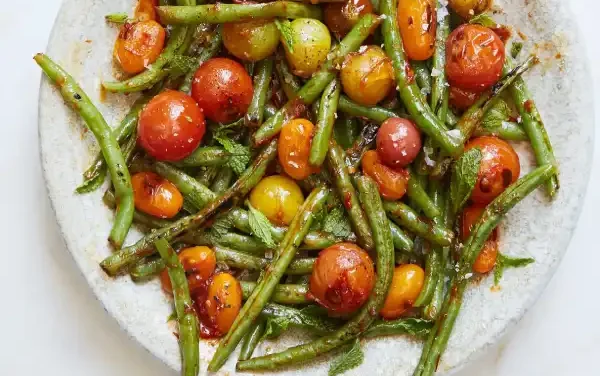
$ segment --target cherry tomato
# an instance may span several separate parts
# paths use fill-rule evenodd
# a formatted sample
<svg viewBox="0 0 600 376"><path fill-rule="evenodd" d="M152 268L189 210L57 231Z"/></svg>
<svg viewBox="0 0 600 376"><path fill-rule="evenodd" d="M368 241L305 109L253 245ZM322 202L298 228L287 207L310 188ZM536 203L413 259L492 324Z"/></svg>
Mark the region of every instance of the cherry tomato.
<svg viewBox="0 0 600 376"><path fill-rule="evenodd" d="M208 280L199 273L190 273L187 275L188 287L190 293L194 295L201 291L204 292L207 287Z"/></svg>
<svg viewBox="0 0 600 376"><path fill-rule="evenodd" d="M160 24L153 20L147 20L134 23L126 23L121 28L114 47L114 57L124 72L128 74L135 74L142 71L156 60L160 54L163 48L166 34L165 30Z"/></svg>
<svg viewBox="0 0 600 376"><path fill-rule="evenodd" d="M134 194L134 201L136 209L153 216L160 218L171 218L178 214L183 204L183 198L180 192L172 183L160 176L152 172L141 172L132 176L131 181Z"/></svg>
<svg viewBox="0 0 600 376"><path fill-rule="evenodd" d="M158 4L158 0L138 0L138 2L134 13L137 20L141 21L152 20L156 20L156 15L155 8Z"/></svg>
<svg viewBox="0 0 600 376"><path fill-rule="evenodd" d="M357 53L352 53L347 56L342 66L341 73L341 80L344 91L351 99L360 104L367 106L373 106L386 97L387 93L394 87L394 74L393 67L390 60L382 49L377 46L368 46L366 47L361 47Z"/></svg>
<svg viewBox="0 0 600 376"><path fill-rule="evenodd" d="M226 273L219 273L213 276L208 288L208 293L205 302L205 306L211 325L221 333L226 334L239 313L242 303L242 289L237 279L230 274Z"/></svg>
<svg viewBox="0 0 600 376"><path fill-rule="evenodd" d="M215 253L211 248L204 246L196 246L194 247L186 248L181 251L178 256L186 272L193 272L197 274L206 281L214 273L216 265L216 257Z"/></svg>
<svg viewBox="0 0 600 376"><path fill-rule="evenodd" d="M490 29L483 26L471 24L462 24L449 35L446 44L446 65L445 69L448 80L451 86L455 86L465 90L480 92L489 88L500 79L505 58L505 47L498 35Z"/></svg>
<svg viewBox="0 0 600 376"><path fill-rule="evenodd" d="M397 319L408 309L412 307L412 305L419 295L423 286L425 277L424 271L420 266L413 264L404 264L395 268L392 281L383 307L380 313L385 319Z"/></svg>
<svg viewBox="0 0 600 376"><path fill-rule="evenodd" d="M411 120L400 118L388 118L379 128L376 139L377 151L382 161L387 165L394 168L407 166L415 159L421 149L422 143L420 133L415 124Z"/></svg>
<svg viewBox="0 0 600 376"><path fill-rule="evenodd" d="M482 249L476 259L473 266L473 270L478 273L485 274L492 270L495 266L498 254L498 231L496 227L490 236L486 241ZM475 204L465 208L463 211L461 218L461 236L464 242L469 236L473 226L485 209L485 205L479 205Z"/></svg>
<svg viewBox="0 0 600 376"><path fill-rule="evenodd" d="M471 195L471 200L476 203L482 204L486 204L490 202L504 191L507 187L518 179L520 174L520 165L519 158L512 146L505 141L496 137L488 136L483 136L472 139L465 147L465 151L474 148L479 148L482 153L482 158L476 184Z"/></svg>
<svg viewBox="0 0 600 376"><path fill-rule="evenodd" d="M378 186L380 194L387 200L398 200L403 197L406 192L408 181L410 177L409 172L402 168L393 169L383 164L378 152L369 149L363 156L361 162L363 173L374 179Z"/></svg>
<svg viewBox="0 0 600 376"><path fill-rule="evenodd" d="M402 38L405 51L409 59L414 60L427 60L432 56L434 51L437 23L437 12L434 0L403 0L398 2L398 11L397 16L399 28Z"/></svg>
<svg viewBox="0 0 600 376"><path fill-rule="evenodd" d="M298 210L304 201L304 197L300 188L295 181L287 177L279 175L274 175L262 179L253 189L250 194L250 201L251 205L262 213L272 222L279 225L289 225Z"/></svg>
<svg viewBox="0 0 600 376"><path fill-rule="evenodd" d="M335 34L340 38L346 35L350 30L364 15L373 13L373 8L370 0L347 0L343 2L336 2L325 5L324 12L324 20L329 30Z"/></svg>
<svg viewBox="0 0 600 376"><path fill-rule="evenodd" d="M331 47L331 37L328 29L323 23L315 19L303 18L299 18L291 22L290 25L292 44L291 50L284 39L282 40L285 50L287 60L296 75L307 78L317 71L319 67L326 59Z"/></svg>
<svg viewBox="0 0 600 376"><path fill-rule="evenodd" d="M159 277L163 291L170 295L172 295L172 286L168 272L166 268L160 273Z"/></svg>
<svg viewBox="0 0 600 376"><path fill-rule="evenodd" d="M280 33L273 21L265 20L254 20L246 22L230 23L224 23L222 33L223 39L223 43L230 53L239 59L247 61L259 61L273 54L277 48L279 43Z"/></svg>
<svg viewBox="0 0 600 376"><path fill-rule="evenodd" d="M449 6L460 16L466 19L469 19L475 15L482 13L488 9L491 5L491 0L449 0Z"/></svg>
<svg viewBox="0 0 600 376"><path fill-rule="evenodd" d="M202 111L191 97L179 91L167 90L151 99L141 112L138 124L138 141L148 154L159 160L170 161L175 161L183 159L193 152L199 145L205 133L205 120Z"/></svg>
<svg viewBox="0 0 600 376"><path fill-rule="evenodd" d="M252 79L241 64L233 60L225 58L212 58L200 66L195 74L192 85L192 96L203 110L206 117L216 122L225 123L229 123L234 121L245 115L252 99L253 93Z"/></svg>
<svg viewBox="0 0 600 376"><path fill-rule="evenodd" d="M282 128L279 136L278 147L278 158L281 165L286 174L296 180L302 180L318 170L309 164L309 157L314 126L309 120L303 119L293 119L285 124Z"/></svg>
<svg viewBox="0 0 600 376"><path fill-rule="evenodd" d="M325 249L320 252L313 269L310 280L310 294L318 303L326 308L331 312L337 314L345 314L353 312L364 304L368 298L374 285L375 277L373 262L365 251L353 243L339 243Z"/></svg>
<svg viewBox="0 0 600 376"><path fill-rule="evenodd" d="M451 86L449 92L449 103L456 109L460 111L466 110L474 104L479 97L480 93L471 91L464 90L457 87Z"/></svg>

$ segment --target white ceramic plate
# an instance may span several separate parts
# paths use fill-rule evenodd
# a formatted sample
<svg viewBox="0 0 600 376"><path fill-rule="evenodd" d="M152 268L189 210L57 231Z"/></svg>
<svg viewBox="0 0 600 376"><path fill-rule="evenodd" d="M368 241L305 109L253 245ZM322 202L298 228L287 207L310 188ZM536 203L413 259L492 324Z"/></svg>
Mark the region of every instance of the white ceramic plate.
<svg viewBox="0 0 600 376"><path fill-rule="evenodd" d="M567 247L578 218L590 171L593 134L593 108L589 85L591 81L585 62L585 55L569 12L561 0L498 0L495 5L504 10L497 17L527 37L525 50L538 53L543 63L527 75L527 80L547 126L561 169L561 190L556 200L550 205L541 192L536 192L515 208L504 222L501 249L508 254L535 257L536 263L526 268L507 271L498 292L491 291L492 280L488 278L469 290L447 350L440 364L440 372L456 370L493 343L527 311L550 279ZM74 189L81 181L81 175L97 151L97 147L81 121L63 102L58 92L44 79L40 91L39 127L43 167L49 193L68 248L94 291L107 310L131 336L152 353L176 370L180 368L180 357L176 340L166 320L171 312L170 304L156 281L136 286L128 277L108 278L97 264L111 252L106 239L111 226L112 214L101 202L102 189L87 195L74 195ZM111 53L117 30L104 22L104 14L131 10L134 1L108 0L65 0L51 35L47 53L61 64L77 79L111 124L118 124L135 96L109 95L101 102L99 86L102 79L111 79ZM417 364L421 345L401 337L365 340L365 363L347 374L409 375ZM281 337L278 342L262 344L256 352L277 351L298 342L298 332ZM281 374L325 373L328 359L323 357L298 369L289 369ZM216 343L202 342L201 347L202 369L204 373ZM518 145L524 173L531 169L533 161L526 145ZM235 354L222 370L223 375L234 371ZM127 242L132 243L140 234L132 233Z"/></svg>

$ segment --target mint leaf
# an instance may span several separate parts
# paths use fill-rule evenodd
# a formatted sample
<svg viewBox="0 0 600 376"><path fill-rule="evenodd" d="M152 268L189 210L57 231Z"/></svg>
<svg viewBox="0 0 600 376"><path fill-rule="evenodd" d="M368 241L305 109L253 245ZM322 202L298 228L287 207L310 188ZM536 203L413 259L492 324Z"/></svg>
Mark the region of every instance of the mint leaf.
<svg viewBox="0 0 600 376"><path fill-rule="evenodd" d="M469 24L477 24L490 28L495 28L499 27L499 25L492 17L489 13L482 13L480 14L475 16L469 20Z"/></svg>
<svg viewBox="0 0 600 376"><path fill-rule="evenodd" d="M327 215L327 212L325 208L322 208L322 209L313 214L313 220L311 224L310 231L318 231L322 230L324 222L324 221Z"/></svg>
<svg viewBox="0 0 600 376"><path fill-rule="evenodd" d="M276 27L280 32L285 46L289 52L293 52L294 38L294 32L291 26L291 22L288 20L275 20Z"/></svg>
<svg viewBox="0 0 600 376"><path fill-rule="evenodd" d="M482 156L482 152L477 148L469 150L462 154L460 158L455 163L453 167L450 184L450 198L452 211L455 215L460 211L470 196L476 183Z"/></svg>
<svg viewBox="0 0 600 376"><path fill-rule="evenodd" d="M326 232L330 233L336 237L345 238L349 237L352 233L352 232L350 223L342 207L334 207L326 216L323 222L322 230Z"/></svg>
<svg viewBox="0 0 600 376"><path fill-rule="evenodd" d="M277 317L273 318L269 317L266 322L265 331L262 337L261 336L261 341L265 339L273 339L279 337L282 333L288 329L290 322L285 318L281 317Z"/></svg>
<svg viewBox="0 0 600 376"><path fill-rule="evenodd" d="M510 119L511 110L507 103L503 100L499 98L493 105L484 115L481 124L482 127L488 129L497 129L502 127L502 123Z"/></svg>
<svg viewBox="0 0 600 376"><path fill-rule="evenodd" d="M241 175L244 171L250 161L250 151L248 147L237 143L230 139L226 130L222 131L218 131L213 134L213 138L223 146L229 153L233 154L230 158L227 164L237 175Z"/></svg>
<svg viewBox="0 0 600 376"><path fill-rule="evenodd" d="M328 376L335 376L341 374L358 366L364 361L364 354L360 346L360 342L358 338L353 341L350 347L331 363L328 374Z"/></svg>
<svg viewBox="0 0 600 376"><path fill-rule="evenodd" d="M536 261L532 258L517 258L504 255L501 253L499 253L496 263L494 273L494 284L498 285L501 279L506 268L517 268L524 267Z"/></svg>
<svg viewBox="0 0 600 376"><path fill-rule="evenodd" d="M272 237L271 230L270 232L271 225L269 221L265 215L248 203L249 211L249 224L252 231L253 235L260 239L267 247L271 249L277 247Z"/></svg>

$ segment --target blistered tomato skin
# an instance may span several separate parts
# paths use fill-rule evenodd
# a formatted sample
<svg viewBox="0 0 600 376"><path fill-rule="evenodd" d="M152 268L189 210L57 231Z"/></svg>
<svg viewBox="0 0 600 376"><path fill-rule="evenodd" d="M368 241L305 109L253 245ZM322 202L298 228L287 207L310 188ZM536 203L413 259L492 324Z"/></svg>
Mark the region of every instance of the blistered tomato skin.
<svg viewBox="0 0 600 376"><path fill-rule="evenodd" d="M449 94L449 102L452 107L460 111L465 111L474 104L480 95L480 93L461 89L457 87L450 87Z"/></svg>
<svg viewBox="0 0 600 376"><path fill-rule="evenodd" d="M325 5L324 12L324 20L329 30L341 38L347 34L350 30L364 15L373 13L373 8L370 0L347 0L343 2L334 2Z"/></svg>
<svg viewBox="0 0 600 376"><path fill-rule="evenodd" d="M138 126L138 142L148 154L159 160L168 161L178 161L188 156L198 147L205 133L205 120L202 111L191 97L181 92L171 90L167 90L154 97L141 111Z"/></svg>
<svg viewBox="0 0 600 376"><path fill-rule="evenodd" d="M388 118L379 128L376 139L377 151L382 161L387 165L394 168L407 166L416 158L421 148L422 144L420 132L412 121L402 118Z"/></svg>
<svg viewBox="0 0 600 376"><path fill-rule="evenodd" d="M292 49L282 40L284 47L287 61L295 74L302 77L307 78L319 69L320 66L326 59L331 47L331 37L328 29L323 23L315 19L301 18L291 21L290 25L292 36Z"/></svg>
<svg viewBox="0 0 600 376"><path fill-rule="evenodd" d="M153 20L147 20L138 22L124 24L121 28L119 34L115 43L113 55L123 71L128 74L135 74L143 71L156 60L162 51L164 45L166 34L165 30L160 24Z"/></svg>
<svg viewBox="0 0 600 376"><path fill-rule="evenodd" d="M367 106L373 106L386 97L394 85L394 76L393 67L390 60L382 49L378 46L367 46L361 48L358 52L350 54L346 57L341 70L341 80L344 91L351 99L360 104Z"/></svg>
<svg viewBox="0 0 600 376"><path fill-rule="evenodd" d="M380 193L386 200L398 200L405 195L407 188L408 181L410 177L409 172L402 168L398 168L394 169L383 164L378 152L374 150L368 150L363 156L361 162L363 173L374 179L378 187Z"/></svg>
<svg viewBox="0 0 600 376"><path fill-rule="evenodd" d="M491 0L449 0L448 2L450 7L460 16L465 19L469 19L474 16L484 12L489 8L491 4Z"/></svg>
<svg viewBox="0 0 600 376"><path fill-rule="evenodd" d="M253 20L248 22L230 23L224 24L222 32L223 38L223 43L229 52L240 60L255 62L261 60L273 54L277 48L280 40L280 34L274 22L269 20Z"/></svg>
<svg viewBox="0 0 600 376"><path fill-rule="evenodd" d="M434 0L403 0L398 2L398 9L397 16L399 28L402 38L405 51L409 59L419 61L428 59L432 56L434 51L437 22L437 12Z"/></svg>
<svg viewBox="0 0 600 376"><path fill-rule="evenodd" d="M180 252L178 256L185 271L199 274L205 281L214 273L216 266L216 257L215 253L211 248L204 246L198 246L194 247L186 248Z"/></svg>
<svg viewBox="0 0 600 376"><path fill-rule="evenodd" d="M462 24L449 35L446 44L446 75L450 85L469 91L480 92L489 88L500 79L505 58L505 47L502 41L496 33L490 29L483 26L471 24Z"/></svg>
<svg viewBox="0 0 600 376"><path fill-rule="evenodd" d="M240 118L245 115L253 96L253 88L252 79L241 64L233 60L225 58L211 58L199 67L194 76L191 95L203 111L205 116L210 120L221 123L230 123Z"/></svg>
<svg viewBox="0 0 600 376"><path fill-rule="evenodd" d="M262 179L253 189L250 194L250 201L251 205L262 213L273 223L279 225L289 225L298 210L304 201L304 197L300 188L295 181L287 177L279 175L274 175Z"/></svg>
<svg viewBox="0 0 600 376"><path fill-rule="evenodd" d="M496 227L485 242L473 265L473 270L478 273L484 274L490 272L495 266L499 250L498 239L498 230ZM481 216L481 215L485 209L485 205L479 205L475 204L465 208L461 216L461 237L463 241L466 241L470 234L473 226Z"/></svg>
<svg viewBox="0 0 600 376"><path fill-rule="evenodd" d="M518 155L509 143L496 137L488 136L483 136L472 139L465 147L465 151L475 148L479 148L482 154L482 158L476 184L471 195L471 200L476 203L481 204L488 204L519 178L520 174L520 164Z"/></svg>
<svg viewBox="0 0 600 376"><path fill-rule="evenodd" d="M205 307L211 326L218 330L222 334L227 333L239 313L242 303L242 292L241 287L237 279L230 274L226 273L219 273L213 276L209 285L205 302Z"/></svg>
<svg viewBox="0 0 600 376"><path fill-rule="evenodd" d="M353 243L338 243L320 252L312 272L310 280L310 294L318 303L326 308L333 314L346 314L354 312L364 304L368 298L374 285L375 277L373 262L365 251Z"/></svg>
<svg viewBox="0 0 600 376"><path fill-rule="evenodd" d="M160 218L171 218L178 214L183 204L183 197L176 187L172 183L158 175L152 172L141 172L132 176L132 186L134 194L134 201L136 209L150 215Z"/></svg>
<svg viewBox="0 0 600 376"><path fill-rule="evenodd" d="M158 5L158 0L138 0L135 10L135 16L137 20L141 21L152 20L156 20L156 12L154 7Z"/></svg>
<svg viewBox="0 0 600 376"><path fill-rule="evenodd" d="M380 313L383 318L390 320L399 318L404 312L410 308L419 295L423 286L425 277L424 271L420 266L413 264L404 264L395 268L391 284L383 307Z"/></svg>
<svg viewBox="0 0 600 376"><path fill-rule="evenodd" d="M286 174L296 180L303 180L317 170L309 164L309 157L314 126L309 120L303 119L294 119L284 124L279 135L278 148L278 158L281 165Z"/></svg>

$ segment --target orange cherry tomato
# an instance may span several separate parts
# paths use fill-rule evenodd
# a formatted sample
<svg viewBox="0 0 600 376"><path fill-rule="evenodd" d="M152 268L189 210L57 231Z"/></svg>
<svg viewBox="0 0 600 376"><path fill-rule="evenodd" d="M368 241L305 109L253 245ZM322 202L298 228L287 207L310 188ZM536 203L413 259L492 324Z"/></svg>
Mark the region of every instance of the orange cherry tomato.
<svg viewBox="0 0 600 376"><path fill-rule="evenodd" d="M134 194L134 202L136 209L153 216L160 218L171 218L178 214L183 204L183 198L180 192L172 183L160 176L152 172L141 172L132 176L131 180Z"/></svg>
<svg viewBox="0 0 600 376"><path fill-rule="evenodd" d="M373 8L370 0L347 0L343 2L336 2L325 5L324 12L324 20L329 30L339 37L345 36L350 30L364 15L373 13Z"/></svg>
<svg viewBox="0 0 600 376"><path fill-rule="evenodd" d="M156 15L155 8L158 4L158 0L138 0L138 2L134 13L137 20L141 21L152 20L156 20Z"/></svg>
<svg viewBox="0 0 600 376"><path fill-rule="evenodd" d="M215 253L211 248L204 246L196 246L194 247L186 248L181 251L178 256L186 272L193 272L197 274L205 280L208 280L215 270L216 266L216 257Z"/></svg>
<svg viewBox="0 0 600 376"><path fill-rule="evenodd" d="M464 90L457 87L451 86L449 90L449 102L451 106L460 111L466 110L474 104L479 97L480 93L471 91Z"/></svg>
<svg viewBox="0 0 600 376"><path fill-rule="evenodd" d="M480 25L468 24L462 24L449 35L446 44L446 63L445 72L450 85L469 91L481 92L489 88L500 79L505 58L505 48L504 44L498 35L490 29Z"/></svg>
<svg viewBox="0 0 600 376"><path fill-rule="evenodd" d="M478 273L484 274L490 272L495 266L499 250L498 241L498 231L496 227L486 241L482 249L476 259L473 266L473 270ZM476 204L465 208L463 211L461 218L461 236L464 242L468 238L474 224L478 220L485 209L485 206Z"/></svg>
<svg viewBox="0 0 600 376"><path fill-rule="evenodd" d="M181 160L193 152L199 145L205 133L205 119L202 111L191 97L179 91L167 90L157 95L145 106L141 112L138 125L138 141L148 154L159 160L172 161Z"/></svg>
<svg viewBox="0 0 600 376"><path fill-rule="evenodd" d="M470 18L483 12L490 8L492 0L449 0L449 6L460 16L466 19L470 19Z"/></svg>
<svg viewBox="0 0 600 376"><path fill-rule="evenodd" d="M437 24L437 12L434 0L403 0L398 2L398 11L397 16L399 28L402 38L405 51L409 59L414 60L427 60L433 55L435 44L435 40Z"/></svg>
<svg viewBox="0 0 600 376"><path fill-rule="evenodd" d="M310 280L310 294L318 303L333 313L344 314L353 312L364 304L368 298L375 282L375 274L372 260L364 250L352 243L339 243L325 249L320 252L313 269Z"/></svg>
<svg viewBox="0 0 600 376"><path fill-rule="evenodd" d="M378 186L380 194L387 200L397 200L403 197L406 192L408 182L410 175L404 168L391 168L383 164L378 153L374 150L369 150L363 155L361 164L362 166L363 173L374 179Z"/></svg>
<svg viewBox="0 0 600 376"><path fill-rule="evenodd" d="M314 128L313 123L306 119L294 119L284 124L279 135L278 148L278 158L281 165L286 174L296 180L303 180L319 169L309 164L309 159L311 144Z"/></svg>
<svg viewBox="0 0 600 376"><path fill-rule="evenodd" d="M130 74L135 74L142 71L156 60L160 54L163 48L166 34L165 30L160 24L153 20L147 20L134 23L126 23L121 28L114 47L114 57L124 72Z"/></svg>
<svg viewBox="0 0 600 376"><path fill-rule="evenodd" d="M408 309L412 307L412 305L419 295L423 287L425 276L425 272L420 266L413 264L404 264L395 268L391 284L383 307L379 313L386 319L397 319Z"/></svg>
<svg viewBox="0 0 600 376"><path fill-rule="evenodd" d="M473 148L479 148L482 153L482 158L476 184L471 195L471 200L476 203L483 204L488 204L519 178L520 174L520 164L518 155L509 143L503 140L492 136L482 136L473 139L465 146L465 150L469 150Z"/></svg>
<svg viewBox="0 0 600 376"><path fill-rule="evenodd" d="M222 334L226 334L239 313L242 303L242 290L240 284L235 277L227 273L219 273L214 275L209 285L205 305L206 312L210 321L210 325L216 329Z"/></svg>

